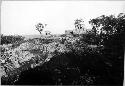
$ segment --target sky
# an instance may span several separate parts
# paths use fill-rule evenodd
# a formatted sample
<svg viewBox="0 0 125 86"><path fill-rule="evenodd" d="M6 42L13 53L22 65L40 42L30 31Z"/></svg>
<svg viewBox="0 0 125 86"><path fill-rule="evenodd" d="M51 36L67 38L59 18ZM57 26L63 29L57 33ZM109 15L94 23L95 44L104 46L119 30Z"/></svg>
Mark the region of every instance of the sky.
<svg viewBox="0 0 125 86"><path fill-rule="evenodd" d="M125 1L2 1L1 10L1 32L2 34L11 35L17 34L20 35L29 35L38 34L40 33L36 30L35 25L40 22L44 24L47 24L47 26L44 30L44 31L47 30L51 31L52 34L61 34L65 32L65 30L70 30L74 29L74 20L78 18L78 19L81 18L85 21L86 28L90 28L90 26L88 23L89 20L100 16L103 15L111 15L109 14L117 15L120 13L125 13Z"/></svg>

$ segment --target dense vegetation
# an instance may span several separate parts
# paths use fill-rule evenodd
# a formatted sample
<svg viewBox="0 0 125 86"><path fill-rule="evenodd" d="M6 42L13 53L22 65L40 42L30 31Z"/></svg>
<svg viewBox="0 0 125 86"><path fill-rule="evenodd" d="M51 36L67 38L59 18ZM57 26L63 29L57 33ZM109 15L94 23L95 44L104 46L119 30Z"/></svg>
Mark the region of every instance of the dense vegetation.
<svg viewBox="0 0 125 86"><path fill-rule="evenodd" d="M6 36L2 34L1 37L1 44L10 44L17 43L24 40L24 37L17 35L10 35Z"/></svg>
<svg viewBox="0 0 125 86"><path fill-rule="evenodd" d="M5 72L2 77L2 84L15 84L22 85L20 84L33 85L41 85L39 84L48 85L52 84L55 85L108 85L118 85L122 86L123 84L124 66L124 47L125 41L124 43L125 31L125 14L121 13L116 17L112 15L108 16L103 15L97 18L93 19L90 20L90 24L93 26L91 31L88 31L87 33L80 35L74 35L70 37L64 34L59 37L55 38L56 37L51 37L43 39L39 38L34 39L30 39L24 42L14 49L12 51L11 47L7 46L7 48L3 47L1 48L7 50L2 52L1 60L2 64L1 65L2 67Z"/></svg>

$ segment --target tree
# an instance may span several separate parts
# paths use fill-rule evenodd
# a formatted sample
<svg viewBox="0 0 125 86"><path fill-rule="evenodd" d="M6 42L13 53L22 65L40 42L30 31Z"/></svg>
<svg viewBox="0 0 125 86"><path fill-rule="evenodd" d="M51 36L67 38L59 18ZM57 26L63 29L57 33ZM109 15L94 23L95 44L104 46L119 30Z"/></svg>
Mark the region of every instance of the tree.
<svg viewBox="0 0 125 86"><path fill-rule="evenodd" d="M41 33L43 30L47 25L48 24L37 23L39 24L35 25L37 29L35 30L38 30L40 34L41 34Z"/></svg>
<svg viewBox="0 0 125 86"><path fill-rule="evenodd" d="M84 23L83 19L76 19L74 24L75 26L75 28L79 29L83 29L84 24L82 23Z"/></svg>
<svg viewBox="0 0 125 86"><path fill-rule="evenodd" d="M94 19L90 20L89 22L94 28L96 32L100 37L101 41L102 39L102 44L100 44L104 46L104 48L101 52L102 56L100 56L102 59L102 61L106 62L103 59L105 59L106 59L108 63L109 62L112 66L108 69L110 77L111 76L116 77L116 78L112 80L117 84L123 83L122 81L124 77L123 78L124 70L124 53L125 39L124 41L125 37L125 15L124 13L120 13L120 14L117 15L119 16L109 15L110 16L103 15ZM99 31L101 32L98 32Z"/></svg>
<svg viewBox="0 0 125 86"><path fill-rule="evenodd" d="M88 22L94 27L94 31L99 34L100 34L100 35L103 40L103 42L107 43L106 44L106 45L110 44L109 46L113 45L112 43L116 44L114 45L119 45L123 44L124 37L125 31L125 15L124 13L120 13L116 18L114 15L107 16L103 15L94 19L93 19ZM98 33L98 29L100 32L101 33Z"/></svg>
<svg viewBox="0 0 125 86"><path fill-rule="evenodd" d="M94 19L90 20L89 23L94 27L96 27L96 31L99 27L100 29L101 30L103 34L110 34L108 35L117 34L123 32L125 25L125 14L124 13L120 13L116 18L114 15L107 16L103 15Z"/></svg>

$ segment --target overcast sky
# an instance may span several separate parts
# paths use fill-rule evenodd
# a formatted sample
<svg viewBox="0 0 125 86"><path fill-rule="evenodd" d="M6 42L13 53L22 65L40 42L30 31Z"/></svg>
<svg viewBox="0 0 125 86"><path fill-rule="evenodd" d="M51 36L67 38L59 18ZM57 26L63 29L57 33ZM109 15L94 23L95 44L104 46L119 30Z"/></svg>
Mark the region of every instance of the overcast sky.
<svg viewBox="0 0 125 86"><path fill-rule="evenodd" d="M35 26L39 22L48 24L46 30L48 30L55 34L62 33L64 33L66 29L74 29L74 20L78 18L80 18L84 19L87 28L88 27L89 29L88 21L93 18L95 18L104 14L104 15L108 15L112 14L116 15L119 13L125 13L125 1L2 1L1 12L1 32L4 34L19 34L19 35L23 34L27 35L34 34L39 34L39 32L34 29L36 29Z"/></svg>

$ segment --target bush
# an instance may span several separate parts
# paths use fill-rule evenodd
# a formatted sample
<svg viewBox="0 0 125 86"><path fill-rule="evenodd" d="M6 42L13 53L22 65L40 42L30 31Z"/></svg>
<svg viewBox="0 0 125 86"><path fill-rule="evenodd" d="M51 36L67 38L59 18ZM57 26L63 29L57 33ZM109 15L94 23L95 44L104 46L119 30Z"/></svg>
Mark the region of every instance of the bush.
<svg viewBox="0 0 125 86"><path fill-rule="evenodd" d="M10 44L17 43L24 40L24 37L22 36L16 35L18 36L12 35L6 36L2 34L1 37L1 42L2 46L4 44Z"/></svg>

